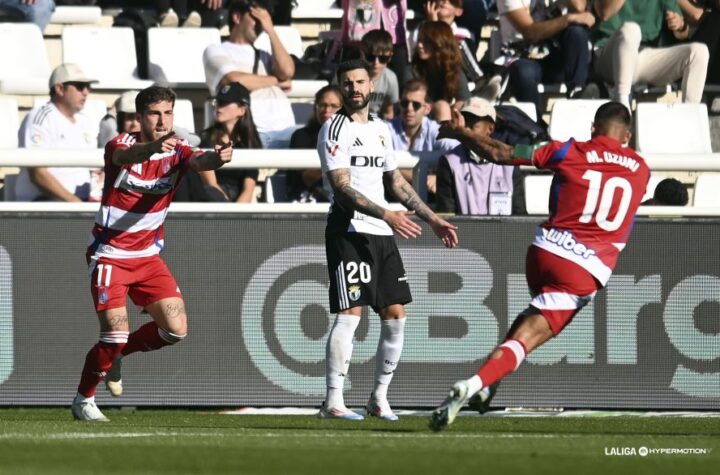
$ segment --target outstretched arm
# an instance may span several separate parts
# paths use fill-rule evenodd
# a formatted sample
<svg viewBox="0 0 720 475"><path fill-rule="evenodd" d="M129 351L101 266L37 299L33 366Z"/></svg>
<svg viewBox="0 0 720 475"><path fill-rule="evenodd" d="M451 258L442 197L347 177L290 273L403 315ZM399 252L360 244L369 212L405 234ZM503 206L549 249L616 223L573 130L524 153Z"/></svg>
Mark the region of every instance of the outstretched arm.
<svg viewBox="0 0 720 475"><path fill-rule="evenodd" d="M398 169L383 173L385 187L390 190L401 203L430 225L434 232L441 240L445 246L450 248L458 246L457 227L438 217L422 200L413 188L402 175Z"/></svg>
<svg viewBox="0 0 720 475"><path fill-rule="evenodd" d="M216 145L213 151L208 151L200 154L194 155L190 158L190 167L195 171L203 171L214 170L231 161L233 150L231 141L222 145Z"/></svg>
<svg viewBox="0 0 720 475"><path fill-rule="evenodd" d="M460 113L453 111L453 116L451 121L443 122L439 131L438 138L450 138L458 140L465 146L487 160L500 165L516 165L531 164L530 160L531 156L519 156L516 152L516 147L508 145L503 142L476 133L466 127L463 117Z"/></svg>

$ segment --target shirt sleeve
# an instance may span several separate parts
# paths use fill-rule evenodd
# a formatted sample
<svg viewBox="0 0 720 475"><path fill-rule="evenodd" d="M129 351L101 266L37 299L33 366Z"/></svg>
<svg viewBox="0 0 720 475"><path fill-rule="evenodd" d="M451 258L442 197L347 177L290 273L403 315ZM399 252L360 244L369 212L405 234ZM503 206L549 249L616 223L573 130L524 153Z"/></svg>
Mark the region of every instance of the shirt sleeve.
<svg viewBox="0 0 720 475"><path fill-rule="evenodd" d="M539 169L554 169L561 160L560 154L562 154L564 158L563 147L569 147L570 142L563 143L556 141L551 141L551 142L533 151L531 160L534 166Z"/></svg>
<svg viewBox="0 0 720 475"><path fill-rule="evenodd" d="M339 115L335 115L323 125L318 136L318 141L317 148L320 159L325 172L337 169L345 168L350 169L349 143L348 120L345 116Z"/></svg>
<svg viewBox="0 0 720 475"><path fill-rule="evenodd" d="M47 148L52 146L52 135L48 126L49 120L39 121L42 123L36 123L36 114L29 114L25 120L24 125L20 130L18 136L19 146L25 148Z"/></svg>
<svg viewBox="0 0 720 475"><path fill-rule="evenodd" d="M250 73L252 68L252 63L248 66L240 63L234 59L223 49L222 45L209 45L203 53L203 59L206 81L208 87L211 95L215 95L218 86L225 75L231 72L237 71Z"/></svg>
<svg viewBox="0 0 720 475"><path fill-rule="evenodd" d="M389 172L394 170L398 168L397 160L389 127L385 122L380 121L379 124L380 124L382 141L385 148L386 155L385 156L385 161L383 169L383 172Z"/></svg>
<svg viewBox="0 0 720 475"><path fill-rule="evenodd" d="M130 134L123 132L109 141L105 146L104 162L106 166L117 166L111 161L115 151L126 149L134 145L136 141L135 137Z"/></svg>

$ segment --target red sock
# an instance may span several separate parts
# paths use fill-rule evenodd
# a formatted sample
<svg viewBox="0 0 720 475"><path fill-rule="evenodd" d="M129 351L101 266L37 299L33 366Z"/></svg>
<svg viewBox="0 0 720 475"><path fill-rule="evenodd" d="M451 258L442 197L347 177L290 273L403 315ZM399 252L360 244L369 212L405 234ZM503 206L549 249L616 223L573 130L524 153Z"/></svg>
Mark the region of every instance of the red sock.
<svg viewBox="0 0 720 475"><path fill-rule="evenodd" d="M139 351L144 352L156 350L168 345L173 344L181 340L184 336L175 335L159 328L155 322L149 322L141 327L137 330L129 335L128 341L122 352L122 357Z"/></svg>
<svg viewBox="0 0 720 475"><path fill-rule="evenodd" d="M104 377L106 372L110 369L114 360L121 352L126 343L121 342L119 343L109 343L100 341L88 352L82 372L80 383L78 387L78 393L86 397L90 397L94 396L97 386Z"/></svg>
<svg viewBox="0 0 720 475"><path fill-rule="evenodd" d="M488 359L482 367L476 373L482 381L483 387L488 387L500 380L510 373L516 370L517 368L524 359L527 352L523 343L518 340L509 339L495 349L502 351L502 357L495 359Z"/></svg>

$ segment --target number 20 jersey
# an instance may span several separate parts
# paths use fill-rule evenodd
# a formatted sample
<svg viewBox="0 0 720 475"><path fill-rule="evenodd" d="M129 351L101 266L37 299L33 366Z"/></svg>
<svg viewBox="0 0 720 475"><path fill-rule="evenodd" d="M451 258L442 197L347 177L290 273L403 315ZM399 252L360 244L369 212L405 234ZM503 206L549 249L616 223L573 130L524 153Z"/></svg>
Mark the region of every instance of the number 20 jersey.
<svg viewBox="0 0 720 475"><path fill-rule="evenodd" d="M649 177L649 170L644 160L631 147L624 147L617 140L604 136L597 136L586 142L576 142L572 139L565 143L553 141L535 151L532 158L533 165L540 169L548 169L554 172L549 201L550 216L548 220L539 226L532 244L579 265L588 271L604 286L607 282L616 264L618 257L628 240L634 223L635 214L645 193Z"/></svg>

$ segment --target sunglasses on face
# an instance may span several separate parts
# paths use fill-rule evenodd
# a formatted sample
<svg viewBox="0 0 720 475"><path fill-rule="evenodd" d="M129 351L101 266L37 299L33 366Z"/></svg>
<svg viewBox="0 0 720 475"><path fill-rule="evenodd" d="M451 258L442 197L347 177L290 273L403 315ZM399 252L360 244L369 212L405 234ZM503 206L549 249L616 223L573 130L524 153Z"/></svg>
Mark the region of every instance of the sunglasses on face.
<svg viewBox="0 0 720 475"><path fill-rule="evenodd" d="M67 86L72 86L76 89L80 91L82 91L86 89L90 90L92 88L91 87L90 83L78 82L68 82L64 84L67 88Z"/></svg>
<svg viewBox="0 0 720 475"><path fill-rule="evenodd" d="M408 109L410 105L411 106L413 111L417 111L421 108L422 108L424 104L418 101L412 101L405 99L400 100L400 104L403 109Z"/></svg>
<svg viewBox="0 0 720 475"><path fill-rule="evenodd" d="M374 63L376 59L382 64L387 64L390 60L392 56L393 55L376 55L368 53L366 53L365 56L366 60L371 63Z"/></svg>

